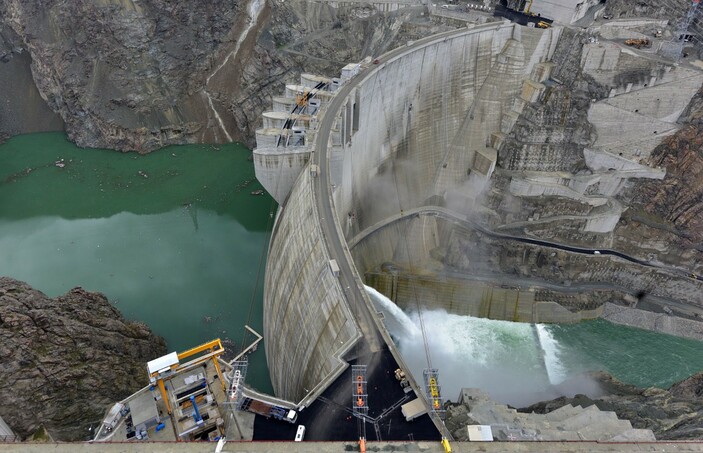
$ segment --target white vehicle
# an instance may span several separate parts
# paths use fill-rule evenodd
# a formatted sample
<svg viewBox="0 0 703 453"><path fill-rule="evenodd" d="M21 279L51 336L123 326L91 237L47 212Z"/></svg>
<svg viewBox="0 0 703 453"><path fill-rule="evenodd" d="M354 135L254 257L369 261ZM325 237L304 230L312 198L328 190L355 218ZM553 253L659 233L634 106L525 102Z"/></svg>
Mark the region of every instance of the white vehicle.
<svg viewBox="0 0 703 453"><path fill-rule="evenodd" d="M600 255L601 253L601 252L597 250L593 252L595 255Z"/></svg>
<svg viewBox="0 0 703 453"><path fill-rule="evenodd" d="M340 272L340 269L336 260L335 259L331 259L329 262L330 269L333 275L333 276L338 277Z"/></svg>
<svg viewBox="0 0 703 453"><path fill-rule="evenodd" d="M220 438L216 446L215 453L221 453L223 449L226 442L226 438L224 436Z"/></svg>
<svg viewBox="0 0 703 453"><path fill-rule="evenodd" d="M304 436L306 429L304 425L299 425L297 429L297 430L294 441L297 442L302 442L304 438Z"/></svg>

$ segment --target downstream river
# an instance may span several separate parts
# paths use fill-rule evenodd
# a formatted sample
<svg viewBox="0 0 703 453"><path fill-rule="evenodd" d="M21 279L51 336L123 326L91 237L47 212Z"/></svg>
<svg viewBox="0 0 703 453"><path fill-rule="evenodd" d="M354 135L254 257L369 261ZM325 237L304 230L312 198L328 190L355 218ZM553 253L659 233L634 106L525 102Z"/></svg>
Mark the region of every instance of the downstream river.
<svg viewBox="0 0 703 453"><path fill-rule="evenodd" d="M456 402L462 387L478 387L489 393L496 400L517 407L523 407L544 400L581 393L597 398L601 392L599 386L584 374L593 371L607 371L621 381L641 387L667 388L673 384L703 370L703 342L614 324L600 319L571 324L538 325L485 319L452 314L440 309L423 310L421 316L416 310L404 312L378 291L366 287L378 309L384 312L384 322L418 383L423 381L423 369L428 368L428 361L439 370L443 396ZM428 342L429 360L425 353L424 341Z"/></svg>
<svg viewBox="0 0 703 453"><path fill-rule="evenodd" d="M262 188L255 179L249 150L239 144L171 146L145 156L98 149L80 149L68 141L63 133L42 133L14 137L0 147L0 274L22 280L54 298L77 286L104 293L128 319L142 321L167 340L169 350L180 351L217 337L234 341L237 349L253 340L251 335L244 337L245 323L262 333L262 295L265 254L275 206L268 194L256 196L251 193ZM251 356L247 382L261 391L272 392L262 344Z"/></svg>

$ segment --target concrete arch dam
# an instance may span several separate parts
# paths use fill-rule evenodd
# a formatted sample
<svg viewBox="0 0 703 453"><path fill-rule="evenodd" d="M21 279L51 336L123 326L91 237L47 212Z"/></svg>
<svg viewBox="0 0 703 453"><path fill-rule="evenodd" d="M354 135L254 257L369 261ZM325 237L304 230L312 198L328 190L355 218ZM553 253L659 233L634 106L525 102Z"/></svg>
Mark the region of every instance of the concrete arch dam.
<svg viewBox="0 0 703 453"><path fill-rule="evenodd" d="M511 130L522 108L543 90L553 64L549 62L560 33L560 28L541 30L500 22L449 32L417 41L380 57L376 64L362 65L360 74L338 84L334 97L325 97L321 112L307 133L307 149L265 148L254 151L257 176L282 205L272 235L266 271L264 302L264 329L267 359L276 396L308 406L346 367L349 352L360 345L372 351L388 344L399 364L403 364L362 286L371 272L386 291L399 281L390 273L379 272L391 263L409 275L438 277L436 253L456 234L454 224L440 216L411 216L401 221L383 222L419 207L450 209L463 215L480 208L481 195L493 173L501 140ZM493 294L494 302L504 297L522 320L533 320L534 298L526 292L519 296ZM429 291L425 281L420 304L445 307L448 294L441 277ZM387 225L349 246L350 241L376 224ZM484 297L466 281L462 291L469 297ZM329 262L335 259L339 272ZM290 180L291 188L280 187ZM285 172L285 178L272 179Z"/></svg>

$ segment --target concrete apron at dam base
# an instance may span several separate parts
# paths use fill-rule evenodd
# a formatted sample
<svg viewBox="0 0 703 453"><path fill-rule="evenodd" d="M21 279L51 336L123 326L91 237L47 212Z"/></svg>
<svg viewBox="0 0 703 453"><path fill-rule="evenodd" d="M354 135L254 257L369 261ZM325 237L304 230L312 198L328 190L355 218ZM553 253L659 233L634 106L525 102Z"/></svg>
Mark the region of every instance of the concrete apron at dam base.
<svg viewBox="0 0 703 453"><path fill-rule="evenodd" d="M696 452L703 452L703 442L652 442L630 443L595 442L575 442L455 442L451 444L453 452L527 452ZM99 452L112 453L135 452L185 453L214 452L216 443L200 442L175 442L169 443L147 442L128 442L126 443L103 443L99 445L84 443L0 444L0 453L42 453L49 452L64 453ZM358 443L352 442L228 442L221 452L249 452L253 453L284 452L288 451L318 453L349 452L358 451ZM440 453L445 451L439 442L368 442L366 451L375 452L417 452Z"/></svg>

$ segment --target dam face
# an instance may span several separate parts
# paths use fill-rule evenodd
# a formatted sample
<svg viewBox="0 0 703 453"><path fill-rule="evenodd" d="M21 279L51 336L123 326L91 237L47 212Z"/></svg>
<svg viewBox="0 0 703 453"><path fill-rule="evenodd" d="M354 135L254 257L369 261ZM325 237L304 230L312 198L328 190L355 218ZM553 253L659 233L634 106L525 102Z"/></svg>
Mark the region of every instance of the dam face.
<svg viewBox="0 0 703 453"><path fill-rule="evenodd" d="M346 368L345 355L363 335L373 349L373 332L381 322L365 323L361 311L373 307L362 287L365 280L374 279L386 294L401 295L399 274L436 278L434 252L455 233L457 223L481 208L481 199L497 162L497 147L513 126L523 106L542 89L551 69L549 61L561 32L559 28L540 30L500 22L434 36L393 51L368 67L337 95L335 107L324 110L322 125L316 132L314 162L320 162L319 150L326 152L325 168L309 165L303 169L288 194L273 231L267 265L264 300L266 352L273 386L277 396L307 405ZM422 304L437 305L444 299L433 290L446 284L424 284L424 288L405 285L416 297L405 297L405 303L417 303L419 291L423 292ZM532 320L534 298L510 295L510 303L520 320ZM283 154L277 162L270 150L255 155L258 177L261 165L270 168L290 167L292 160ZM325 211L322 197L331 197L331 211ZM342 275L335 271L330 259L340 263ZM340 243L342 253L334 253L333 243ZM296 153L297 166L308 162ZM327 131L323 122L333 118L333 124ZM349 302L363 297L361 305ZM483 290L472 291L480 299Z"/></svg>

